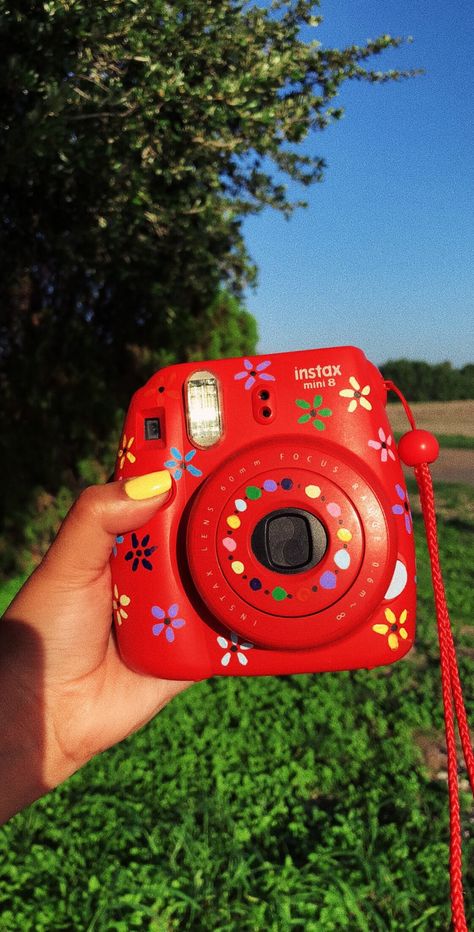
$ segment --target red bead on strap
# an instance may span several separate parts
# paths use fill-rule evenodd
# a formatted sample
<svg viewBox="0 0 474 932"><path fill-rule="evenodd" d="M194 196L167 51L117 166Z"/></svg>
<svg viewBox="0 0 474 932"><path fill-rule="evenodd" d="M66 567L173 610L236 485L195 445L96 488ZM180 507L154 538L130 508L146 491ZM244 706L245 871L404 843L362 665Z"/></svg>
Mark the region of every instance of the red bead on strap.
<svg viewBox="0 0 474 932"><path fill-rule="evenodd" d="M425 430L415 428L409 431L400 438L398 445L398 449L399 455L403 463L408 466L413 467L426 463L432 463L438 458L439 452L439 443L436 437L431 433Z"/></svg>

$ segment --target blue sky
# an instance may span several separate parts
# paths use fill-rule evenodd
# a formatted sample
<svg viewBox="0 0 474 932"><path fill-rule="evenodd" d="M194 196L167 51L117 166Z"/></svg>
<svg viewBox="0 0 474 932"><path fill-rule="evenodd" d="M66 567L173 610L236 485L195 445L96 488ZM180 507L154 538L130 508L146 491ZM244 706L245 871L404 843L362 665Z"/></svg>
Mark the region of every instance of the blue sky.
<svg viewBox="0 0 474 932"><path fill-rule="evenodd" d="M412 43L372 59L374 68L425 68L425 75L407 81L379 86L355 82L344 85L339 100L346 110L342 121L306 140L303 150L323 157L328 164L324 181L307 190L289 185L289 194L309 200L309 208L296 211L289 222L272 209L245 221L243 229L248 249L259 269L258 290L247 294L247 308L257 317L261 353L352 343L361 346L375 363L402 357L437 362L448 359L457 367L474 360L474 159L472 103L474 70L472 50L474 15L471 2L460 0L322 0L320 11L325 22L310 33L324 45L340 47L385 33L413 37Z"/></svg>

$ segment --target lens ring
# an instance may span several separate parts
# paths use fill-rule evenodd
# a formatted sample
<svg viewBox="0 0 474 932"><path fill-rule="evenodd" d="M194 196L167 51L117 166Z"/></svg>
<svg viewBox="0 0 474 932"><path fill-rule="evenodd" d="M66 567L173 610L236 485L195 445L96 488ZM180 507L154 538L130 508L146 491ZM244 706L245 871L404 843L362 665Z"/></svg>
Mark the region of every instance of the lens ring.
<svg viewBox="0 0 474 932"><path fill-rule="evenodd" d="M381 601L391 579L396 551L396 535L384 532L391 519L389 503L377 495L353 464L341 461L326 445L277 437L257 446L249 445L227 459L204 485L194 503L186 529L186 553L197 592L217 620L253 643L278 648L302 649L331 643L356 629ZM263 567L250 547L253 528L264 515L278 508L299 507L312 513L325 525L328 537L327 551L318 566L303 573L285 575ZM371 520L363 535L361 520L369 508ZM370 575L370 587L363 584Z"/></svg>

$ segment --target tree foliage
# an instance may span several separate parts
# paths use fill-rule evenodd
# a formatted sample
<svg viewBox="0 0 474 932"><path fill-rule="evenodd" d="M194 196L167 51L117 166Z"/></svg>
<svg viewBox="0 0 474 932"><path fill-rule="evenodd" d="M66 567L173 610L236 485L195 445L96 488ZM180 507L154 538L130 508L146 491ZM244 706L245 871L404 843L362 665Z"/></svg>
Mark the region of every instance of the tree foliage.
<svg viewBox="0 0 474 932"><path fill-rule="evenodd" d="M242 218L269 205L289 215L292 209L282 177L308 185L323 178L324 160L300 154L299 145L313 130L321 130L342 114L335 97L345 80L380 82L401 77L400 72L371 70L368 60L401 40L386 36L341 50L324 48L301 37L301 27L317 28L319 3L291 0L263 4L224 0L106 0L98 4L83 0L0 0L0 269L0 383L4 416L2 457L15 437L8 496L13 495L20 475L24 486L38 481L53 491L90 447L100 450L117 406L125 407L131 391L154 369L173 360L222 353L235 355L255 349L255 332L234 303L222 301L223 290L238 297L256 274L244 247Z"/></svg>
<svg viewBox="0 0 474 932"><path fill-rule="evenodd" d="M437 364L430 364L424 361L403 359L389 360L380 367L385 378L390 380L399 386L409 401L445 401L474 398L474 364L468 364L461 368L456 368L448 361ZM395 400L393 395L390 400Z"/></svg>

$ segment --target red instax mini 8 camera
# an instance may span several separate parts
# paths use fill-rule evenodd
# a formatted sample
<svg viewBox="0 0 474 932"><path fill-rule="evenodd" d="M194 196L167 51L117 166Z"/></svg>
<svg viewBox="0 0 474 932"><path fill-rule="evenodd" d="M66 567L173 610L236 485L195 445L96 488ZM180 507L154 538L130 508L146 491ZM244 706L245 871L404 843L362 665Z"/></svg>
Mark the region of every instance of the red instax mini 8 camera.
<svg viewBox="0 0 474 932"><path fill-rule="evenodd" d="M134 395L127 415L119 450L115 478L119 480L167 468L174 477L172 496L149 523L117 538L112 558L114 617L120 651L126 663L136 670L165 678L197 680L214 675L282 674L364 668L390 663L402 657L413 645L415 626L415 562L411 515L403 475L386 410L386 389L381 374L357 347L339 347L171 366L158 372Z"/></svg>

